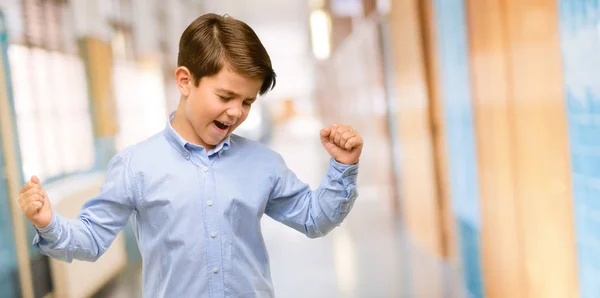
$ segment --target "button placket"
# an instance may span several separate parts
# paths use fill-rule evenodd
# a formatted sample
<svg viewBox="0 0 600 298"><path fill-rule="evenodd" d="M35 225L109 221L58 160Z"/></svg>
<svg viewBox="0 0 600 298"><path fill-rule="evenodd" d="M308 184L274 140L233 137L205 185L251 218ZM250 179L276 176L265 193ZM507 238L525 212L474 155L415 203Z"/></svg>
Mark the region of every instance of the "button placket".
<svg viewBox="0 0 600 298"><path fill-rule="evenodd" d="M223 264L222 253L222 247L218 236L219 228L219 210L217 202L213 196L216 192L214 178L208 166L201 157L198 161L197 167L198 171L204 182L204 187L205 191L202 198L206 205L204 206L205 212L205 226L207 233L207 242L206 244L209 250L210 258L210 267L214 277L210 280L218 285L221 281L221 277L220 277Z"/></svg>

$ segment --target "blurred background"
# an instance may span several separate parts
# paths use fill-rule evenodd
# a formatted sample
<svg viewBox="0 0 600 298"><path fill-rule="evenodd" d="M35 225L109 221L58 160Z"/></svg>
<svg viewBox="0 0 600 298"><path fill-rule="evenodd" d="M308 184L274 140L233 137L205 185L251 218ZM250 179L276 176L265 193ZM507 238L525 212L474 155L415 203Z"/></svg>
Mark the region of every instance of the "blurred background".
<svg viewBox="0 0 600 298"><path fill-rule="evenodd" d="M0 0L0 297L140 297L140 256L130 227L126 228L97 263L75 262L68 264L48 259L32 248L33 231L16 204L20 186L32 175L39 175L57 212L74 218L84 202L98 192L108 160L117 152L163 129L169 113L177 107L179 96L173 80L180 34L193 19L207 12L226 13L248 23L257 32L271 56L278 79L277 87L257 102L238 134L266 143L281 154L300 178L316 188L329 162L319 142L318 130L336 122L352 125L363 135L365 142L359 177L359 198L345 223L325 238L311 240L265 216L263 224L277 297L384 297L449 298L517 297L600 298L600 151L600 5L598 0L103 0Z"/></svg>

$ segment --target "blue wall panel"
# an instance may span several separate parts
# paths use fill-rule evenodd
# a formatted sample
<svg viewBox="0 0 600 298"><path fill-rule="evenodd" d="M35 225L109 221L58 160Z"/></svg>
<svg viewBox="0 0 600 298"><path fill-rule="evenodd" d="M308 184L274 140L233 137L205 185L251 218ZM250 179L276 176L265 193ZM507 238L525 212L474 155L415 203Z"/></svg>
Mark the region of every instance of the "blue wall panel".
<svg viewBox="0 0 600 298"><path fill-rule="evenodd" d="M6 182L6 171L4 161L4 155L2 151L3 145L2 135L0 135L0 298L6 298L21 297L15 241L13 230L13 225L9 202L9 197L8 188ZM6 55L7 35L4 15L0 12L0 44L1 55L5 57ZM5 75L9 76L10 74L7 67L4 68ZM8 65L5 60L5 66Z"/></svg>
<svg viewBox="0 0 600 298"><path fill-rule="evenodd" d="M466 24L465 5L463 0L436 0L434 8L435 14L438 50L440 62L442 98L444 107L444 117L446 133L450 188L453 212L456 216L464 282L465 286L471 297L479 298L484 296L483 289L480 256L480 228L479 205L478 174L475 135L473 120L472 98L470 92L470 81L468 41Z"/></svg>
<svg viewBox="0 0 600 298"><path fill-rule="evenodd" d="M0 135L0 298L5 298L20 297L17 259L14 238L12 218L10 210L8 192L5 178L4 157L2 153L2 140Z"/></svg>
<svg viewBox="0 0 600 298"><path fill-rule="evenodd" d="M578 258L580 292L582 298L593 298L600 297L600 13L598 0L559 0L559 15L564 74L572 172L574 206L575 212L576 241Z"/></svg>

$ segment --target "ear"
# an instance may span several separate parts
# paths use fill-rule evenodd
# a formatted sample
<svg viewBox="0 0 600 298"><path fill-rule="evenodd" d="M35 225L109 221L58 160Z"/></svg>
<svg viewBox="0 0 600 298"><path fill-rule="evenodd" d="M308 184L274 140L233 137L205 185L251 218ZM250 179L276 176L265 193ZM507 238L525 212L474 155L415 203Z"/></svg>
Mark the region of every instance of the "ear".
<svg viewBox="0 0 600 298"><path fill-rule="evenodd" d="M175 76L177 88L178 88L182 96L187 97L190 93L190 89L194 83L192 74L191 73L186 67L180 66L175 71Z"/></svg>

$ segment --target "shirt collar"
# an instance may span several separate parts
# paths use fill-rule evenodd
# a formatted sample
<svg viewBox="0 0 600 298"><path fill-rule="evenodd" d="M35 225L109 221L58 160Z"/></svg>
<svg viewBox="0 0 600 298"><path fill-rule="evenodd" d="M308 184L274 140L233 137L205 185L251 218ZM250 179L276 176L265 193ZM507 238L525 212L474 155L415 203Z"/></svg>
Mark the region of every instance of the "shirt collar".
<svg viewBox="0 0 600 298"><path fill-rule="evenodd" d="M175 112L172 112L170 115L165 127L164 134L167 139L172 146L183 156L187 158L190 156L189 149L193 148L197 148L203 151L206 149L202 146L194 144L188 142L175 131L171 124L175 116ZM207 155L210 156L214 154L218 154L219 156L230 147L231 136L227 136L225 139L212 149L207 152Z"/></svg>

